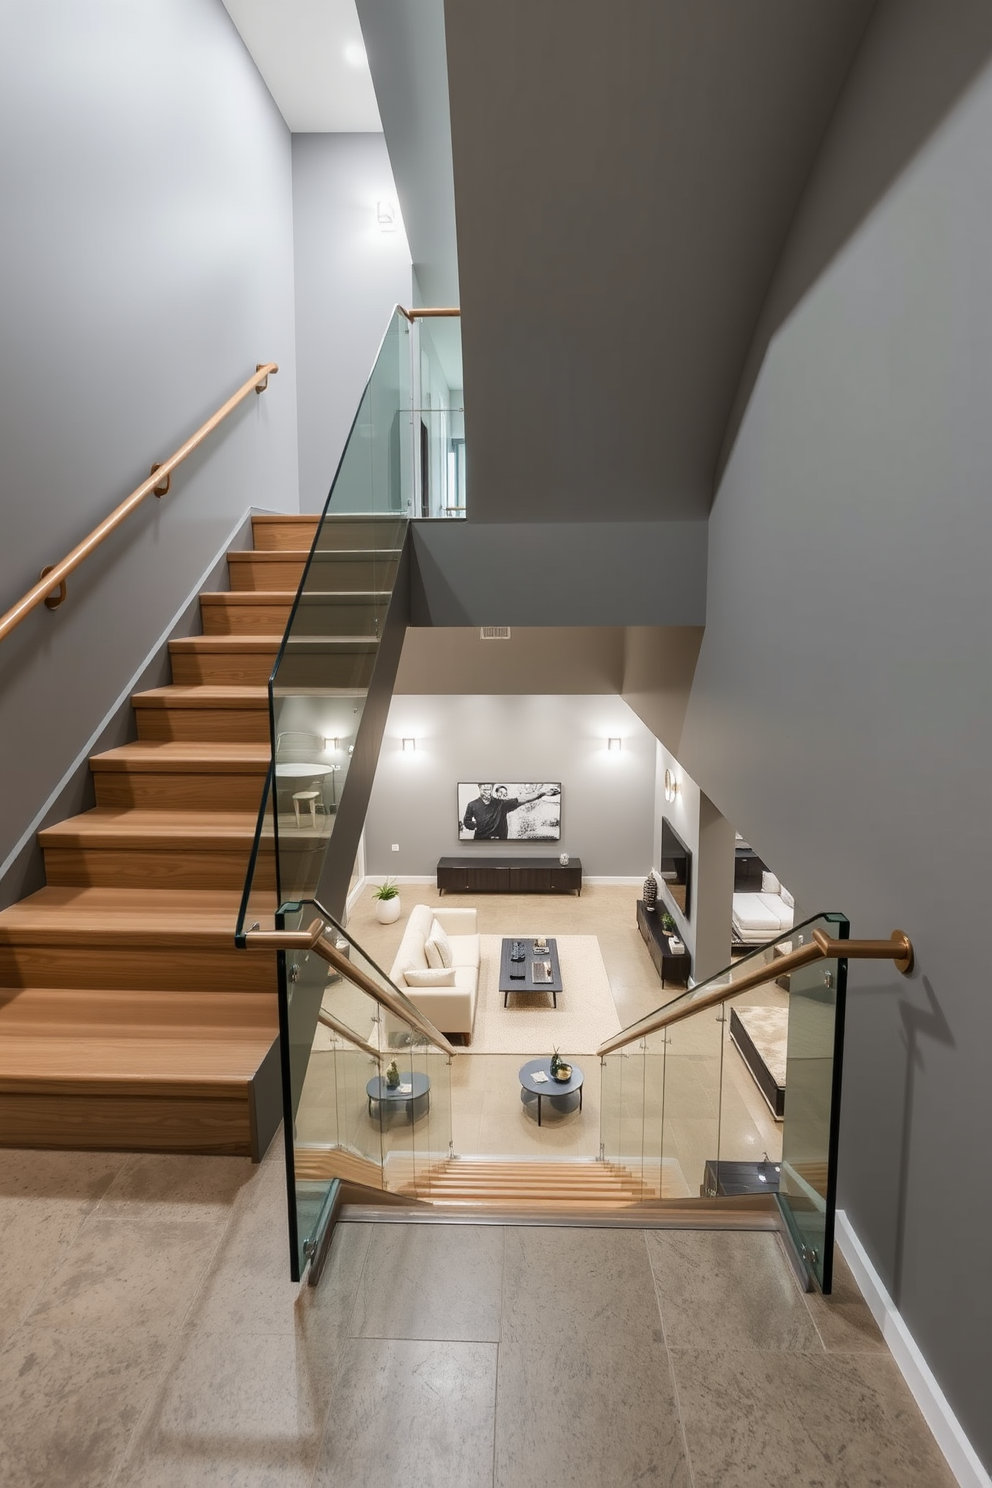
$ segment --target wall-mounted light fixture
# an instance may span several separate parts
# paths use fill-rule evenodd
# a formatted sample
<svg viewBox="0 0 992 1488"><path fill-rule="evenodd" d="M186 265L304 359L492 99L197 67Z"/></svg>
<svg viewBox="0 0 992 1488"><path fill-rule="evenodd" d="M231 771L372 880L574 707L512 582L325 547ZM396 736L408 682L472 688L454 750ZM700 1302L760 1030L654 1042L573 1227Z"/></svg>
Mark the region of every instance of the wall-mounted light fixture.
<svg viewBox="0 0 992 1488"><path fill-rule="evenodd" d="M680 783L675 774L670 768L666 768L664 780L664 792L666 801L673 802L680 790Z"/></svg>
<svg viewBox="0 0 992 1488"><path fill-rule="evenodd" d="M416 739L412 737L404 737L402 740L402 748L403 752L414 752L416 749Z"/></svg>
<svg viewBox="0 0 992 1488"><path fill-rule="evenodd" d="M335 737L324 737L324 746L325 752L338 752L339 748L339 739Z"/></svg>
<svg viewBox="0 0 992 1488"><path fill-rule="evenodd" d="M396 208L394 203L387 199L377 201L377 220L380 231L385 233L395 232L397 227L396 216Z"/></svg>
<svg viewBox="0 0 992 1488"><path fill-rule="evenodd" d="M608 752L620 752L622 748L622 740L618 737L612 737L608 739Z"/></svg>

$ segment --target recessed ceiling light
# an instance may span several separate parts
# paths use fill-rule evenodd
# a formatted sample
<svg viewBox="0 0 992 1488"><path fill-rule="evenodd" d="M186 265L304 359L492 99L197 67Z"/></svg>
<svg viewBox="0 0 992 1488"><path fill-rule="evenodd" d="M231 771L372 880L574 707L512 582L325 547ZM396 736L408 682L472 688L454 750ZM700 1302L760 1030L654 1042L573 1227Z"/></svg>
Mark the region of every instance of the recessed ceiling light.
<svg viewBox="0 0 992 1488"><path fill-rule="evenodd" d="M347 63L356 69L365 67L369 64L364 46L358 42L350 42L344 48L344 57Z"/></svg>

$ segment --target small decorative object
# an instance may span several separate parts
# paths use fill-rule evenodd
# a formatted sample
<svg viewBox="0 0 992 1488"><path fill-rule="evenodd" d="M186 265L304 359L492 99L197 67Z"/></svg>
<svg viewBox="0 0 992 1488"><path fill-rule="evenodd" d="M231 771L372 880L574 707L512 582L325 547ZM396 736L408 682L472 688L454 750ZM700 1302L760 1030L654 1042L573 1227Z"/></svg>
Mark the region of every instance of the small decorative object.
<svg viewBox="0 0 992 1488"><path fill-rule="evenodd" d="M685 954L685 945L676 935L670 936L670 949L672 954L677 956Z"/></svg>
<svg viewBox="0 0 992 1488"><path fill-rule="evenodd" d="M388 1067L385 1074L386 1087L391 1090L397 1089L400 1084L400 1074L395 1059Z"/></svg>
<svg viewBox="0 0 992 1488"><path fill-rule="evenodd" d="M658 884L652 871L645 880L642 892L643 903L646 912L654 912L656 908Z"/></svg>
<svg viewBox="0 0 992 1488"><path fill-rule="evenodd" d="M566 1083L572 1078L572 1066L561 1058L556 1047L550 1061L550 1071L553 1079L560 1083Z"/></svg>
<svg viewBox="0 0 992 1488"><path fill-rule="evenodd" d="M375 902L375 911L378 922L384 925L393 923L399 918L401 911L401 904L398 888L394 880L388 878L373 891L372 897Z"/></svg>
<svg viewBox="0 0 992 1488"><path fill-rule="evenodd" d="M561 866L568 866L569 862L569 854L564 852L559 855L559 862Z"/></svg>
<svg viewBox="0 0 992 1488"><path fill-rule="evenodd" d="M547 950L547 938L542 936L540 937L535 937L534 944L535 953L543 952Z"/></svg>
<svg viewBox="0 0 992 1488"><path fill-rule="evenodd" d="M664 931L669 934L674 934L676 931L676 925L674 919L668 911L663 911L661 917L661 924Z"/></svg>

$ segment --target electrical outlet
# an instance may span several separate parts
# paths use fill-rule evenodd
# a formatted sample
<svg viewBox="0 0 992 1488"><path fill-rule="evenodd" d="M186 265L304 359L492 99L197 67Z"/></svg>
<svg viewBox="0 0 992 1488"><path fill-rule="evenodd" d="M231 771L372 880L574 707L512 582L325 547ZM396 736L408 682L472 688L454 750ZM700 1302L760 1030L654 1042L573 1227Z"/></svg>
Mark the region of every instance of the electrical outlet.
<svg viewBox="0 0 992 1488"><path fill-rule="evenodd" d="M397 852L400 850L399 845L394 843L391 847L391 851Z"/></svg>

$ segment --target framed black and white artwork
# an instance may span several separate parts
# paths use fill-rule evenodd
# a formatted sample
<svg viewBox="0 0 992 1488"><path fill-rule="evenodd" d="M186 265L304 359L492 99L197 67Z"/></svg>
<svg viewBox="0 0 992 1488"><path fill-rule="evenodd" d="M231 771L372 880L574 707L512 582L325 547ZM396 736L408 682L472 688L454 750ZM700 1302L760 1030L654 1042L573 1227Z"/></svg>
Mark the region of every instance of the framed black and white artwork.
<svg viewBox="0 0 992 1488"><path fill-rule="evenodd" d="M496 780L487 782L457 783L458 840L555 842L561 838L561 783L522 783Z"/></svg>

